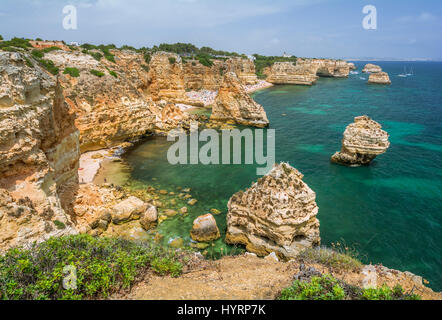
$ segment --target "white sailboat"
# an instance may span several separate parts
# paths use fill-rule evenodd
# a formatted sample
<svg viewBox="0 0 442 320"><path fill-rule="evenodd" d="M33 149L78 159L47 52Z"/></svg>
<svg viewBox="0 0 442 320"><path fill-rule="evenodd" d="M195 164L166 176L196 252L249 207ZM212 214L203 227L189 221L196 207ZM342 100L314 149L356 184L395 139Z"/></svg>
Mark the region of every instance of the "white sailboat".
<svg viewBox="0 0 442 320"><path fill-rule="evenodd" d="M413 70L411 67L411 73L407 73L406 76L413 76L414 75Z"/></svg>
<svg viewBox="0 0 442 320"><path fill-rule="evenodd" d="M398 75L400 77L405 77L403 78L407 77L406 68L405 66L404 68L404 72L403 73Z"/></svg>

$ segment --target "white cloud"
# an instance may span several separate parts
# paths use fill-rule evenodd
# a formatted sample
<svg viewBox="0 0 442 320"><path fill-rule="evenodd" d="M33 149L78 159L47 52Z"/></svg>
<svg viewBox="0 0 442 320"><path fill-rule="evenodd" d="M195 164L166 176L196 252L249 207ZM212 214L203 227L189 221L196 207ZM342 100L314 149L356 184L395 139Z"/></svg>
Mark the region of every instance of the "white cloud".
<svg viewBox="0 0 442 320"><path fill-rule="evenodd" d="M437 17L427 12L422 12L420 15L414 16L409 15L400 17L395 21L402 23L421 22L426 22L433 21L437 20Z"/></svg>

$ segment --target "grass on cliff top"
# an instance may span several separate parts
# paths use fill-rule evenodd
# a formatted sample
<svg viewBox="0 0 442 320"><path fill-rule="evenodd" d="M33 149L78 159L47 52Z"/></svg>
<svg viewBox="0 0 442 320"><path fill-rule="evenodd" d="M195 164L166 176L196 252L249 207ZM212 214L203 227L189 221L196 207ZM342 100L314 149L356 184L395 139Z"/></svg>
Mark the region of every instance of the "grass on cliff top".
<svg viewBox="0 0 442 320"><path fill-rule="evenodd" d="M348 271L353 270L359 270L362 268L363 264L359 259L360 254L353 248L351 248L338 242L336 244L332 244L332 248L320 247L312 248L308 248L304 250L297 257L307 262L318 263L331 268Z"/></svg>
<svg viewBox="0 0 442 320"><path fill-rule="evenodd" d="M139 243L120 239L108 238L96 238L86 235L75 235L56 238L52 238L39 244L34 244L30 249L18 248L10 249L0 259L0 300L25 299L80 299L105 298L117 290L130 288L143 272L149 269L161 275L169 274L175 277L181 275L183 266L175 251L165 248L153 242Z"/></svg>
<svg viewBox="0 0 442 320"><path fill-rule="evenodd" d="M379 288L372 288L364 289L354 286L349 285L339 280L328 274L323 274L320 276L314 276L307 280L295 280L291 286L282 290L279 299L282 300L418 300L422 299L419 295L411 293L406 294L400 284L391 289L385 285Z"/></svg>

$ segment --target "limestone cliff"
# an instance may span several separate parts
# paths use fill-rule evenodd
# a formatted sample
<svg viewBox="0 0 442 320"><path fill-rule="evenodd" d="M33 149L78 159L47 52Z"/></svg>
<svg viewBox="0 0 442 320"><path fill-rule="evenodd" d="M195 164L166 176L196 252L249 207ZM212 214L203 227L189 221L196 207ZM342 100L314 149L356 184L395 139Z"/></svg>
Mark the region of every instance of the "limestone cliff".
<svg viewBox="0 0 442 320"><path fill-rule="evenodd" d="M223 82L220 88L214 105L212 109L211 120L232 120L240 124L251 126L262 127L268 126L269 122L263 107L254 101L247 93L235 73L231 72L225 74Z"/></svg>
<svg viewBox="0 0 442 320"><path fill-rule="evenodd" d="M391 81L389 77L388 73L384 72L379 72L375 73L371 73L369 76L368 83L379 84L391 84Z"/></svg>
<svg viewBox="0 0 442 320"><path fill-rule="evenodd" d="M265 70L267 77L266 81L275 84L289 84L310 85L314 84L317 79L316 73L312 72L309 66L299 65L294 65L293 62L276 62L269 69Z"/></svg>
<svg viewBox="0 0 442 320"><path fill-rule="evenodd" d="M238 57L234 57L226 60L226 67L228 72L234 72L238 77L243 85L255 85L258 81L256 73L255 68L254 62L250 59Z"/></svg>
<svg viewBox="0 0 442 320"><path fill-rule="evenodd" d="M386 152L390 144L388 140L389 136L387 132L381 129L381 125L368 117L369 116L360 116L354 118L354 123L347 126L342 142L342 148L340 152L337 152L332 156L331 161L337 163L352 166L368 165L377 156Z"/></svg>
<svg viewBox="0 0 442 320"><path fill-rule="evenodd" d="M214 60L212 66L210 67L202 65L198 60L191 60L184 63L183 67L185 88L189 90L218 90L223 78L223 74L225 73L226 66L224 61L218 60Z"/></svg>
<svg viewBox="0 0 442 320"><path fill-rule="evenodd" d="M42 240L54 235L75 233L69 214L72 210L72 199L78 184L78 176L77 172L79 155L78 131L74 125L74 117L65 102L61 86L50 76L27 54L0 52L0 248L5 249L9 247Z"/></svg>
<svg viewBox="0 0 442 320"><path fill-rule="evenodd" d="M232 244L244 244L248 250L262 256L274 252L285 258L295 257L302 249L318 245L320 241L319 230L319 222L316 217L318 210L315 200L316 195L302 179L303 175L285 162L274 166L271 171L260 179L244 192L240 191L232 196L228 203L227 225L226 242Z"/></svg>
<svg viewBox="0 0 442 320"><path fill-rule="evenodd" d="M177 126L180 120L184 120L186 116L181 113L182 119L170 119L165 117L172 107L164 108L168 104L164 102L155 103L152 99L159 99L168 94L173 95L172 90L166 89L167 76L160 72L164 69L158 65L158 58L153 58L152 66L148 74L143 66L145 63L142 55L131 51L113 50L115 64L103 58L98 62L91 56L78 51L67 52L63 51L54 51L45 55L45 58L54 61L55 65L64 71L66 67L79 69L79 77L74 77L61 71L59 77L64 89L65 98L71 109L76 115L75 125L80 130L80 144L82 152L110 147L143 135L149 131L162 131L170 127ZM92 75L91 70L102 72L102 76ZM181 96L185 91L181 89ZM170 65L168 59L166 64ZM149 92L153 92L152 97Z"/></svg>
<svg viewBox="0 0 442 320"><path fill-rule="evenodd" d="M181 57L176 54L167 52L155 52L152 57L149 65L148 82L148 92L154 101L158 101L163 99L172 102L182 102L186 100L185 91L183 67Z"/></svg>

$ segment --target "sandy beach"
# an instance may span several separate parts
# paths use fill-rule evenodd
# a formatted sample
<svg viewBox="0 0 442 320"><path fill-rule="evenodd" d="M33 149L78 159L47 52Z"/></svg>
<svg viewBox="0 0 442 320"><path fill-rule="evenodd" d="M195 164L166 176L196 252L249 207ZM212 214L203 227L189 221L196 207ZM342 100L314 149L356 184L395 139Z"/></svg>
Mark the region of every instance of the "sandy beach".
<svg viewBox="0 0 442 320"><path fill-rule="evenodd" d="M86 152L81 155L79 163L78 176L79 174L79 183L91 183L101 166L102 161L109 155L109 149L102 149L102 150Z"/></svg>

